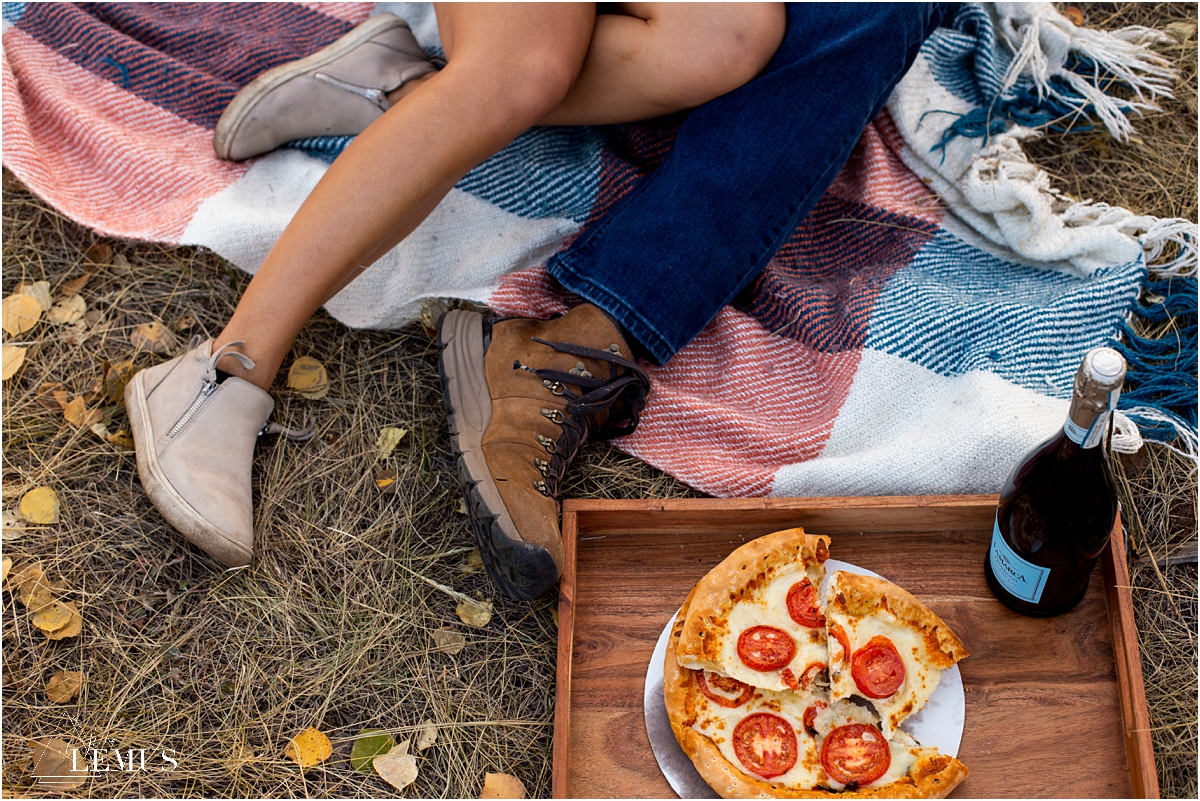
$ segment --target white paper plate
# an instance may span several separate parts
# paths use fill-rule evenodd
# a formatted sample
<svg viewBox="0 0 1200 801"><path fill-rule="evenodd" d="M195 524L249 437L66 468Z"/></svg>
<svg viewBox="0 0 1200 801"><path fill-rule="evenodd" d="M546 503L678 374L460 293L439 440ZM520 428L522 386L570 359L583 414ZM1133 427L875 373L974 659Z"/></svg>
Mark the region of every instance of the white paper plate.
<svg viewBox="0 0 1200 801"><path fill-rule="evenodd" d="M647 669L644 699L644 712L648 736L659 766L674 791L682 798L719 798L700 776L674 737L666 711L663 690L663 666L667 645L676 616L672 614L658 640ZM900 727L912 734L923 746L935 747L943 754L957 756L965 720L965 697L959 668L955 665L942 673L940 683L922 710L906 720ZM883 578L878 573L831 558L825 564L827 582L829 574L838 570ZM820 589L823 598L826 585L824 581Z"/></svg>

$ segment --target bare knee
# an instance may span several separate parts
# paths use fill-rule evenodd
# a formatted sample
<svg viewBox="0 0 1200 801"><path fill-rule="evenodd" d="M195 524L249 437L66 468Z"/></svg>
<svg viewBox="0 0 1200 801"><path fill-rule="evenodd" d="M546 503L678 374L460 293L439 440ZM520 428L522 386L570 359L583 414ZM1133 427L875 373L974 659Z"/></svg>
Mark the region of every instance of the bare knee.
<svg viewBox="0 0 1200 801"><path fill-rule="evenodd" d="M686 107L698 106L747 83L765 68L783 40L786 26L786 11L782 3L740 3L736 4L706 4L654 5L661 16L650 18L647 23L656 28L655 42L664 50L664 66L660 90L668 103Z"/></svg>

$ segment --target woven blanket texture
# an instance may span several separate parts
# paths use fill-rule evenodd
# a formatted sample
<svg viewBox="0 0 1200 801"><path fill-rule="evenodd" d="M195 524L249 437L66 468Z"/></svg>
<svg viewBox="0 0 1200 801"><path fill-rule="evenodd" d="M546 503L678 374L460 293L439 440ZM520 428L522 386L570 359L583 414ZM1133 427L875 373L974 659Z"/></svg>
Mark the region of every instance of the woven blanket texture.
<svg viewBox="0 0 1200 801"><path fill-rule="evenodd" d="M1116 421L1118 449L1133 450L1145 435L1194 454L1196 422L1195 222L1147 218L1101 203L1077 203L1056 193L1045 174L1025 159L1019 141L1069 110L1127 137L1130 115L1153 108L1153 97L1169 93L1172 72L1146 48L1154 32L1106 34L1076 28L1046 4L965 5L928 41L881 116L867 128L844 171L754 285L666 366L650 369L654 389L638 430L614 444L703 491L720 496L996 493L1019 456L1063 425L1079 358L1098 344L1121 347L1132 367ZM423 48L441 52L430 4L4 4L3 159L19 180L65 215L107 235L207 247L252 273L347 139L308 140L240 165L217 160L210 144L216 120L238 90L264 70L315 51L373 13L388 10L408 20ZM577 300L555 286L541 265L662 161L674 137L671 123L653 122L621 126L533 129L469 173L417 230L328 304L328 312L350 327L394 328L413 320L430 296L484 301L500 314L541 315L563 311ZM1139 340L1129 327L1130 317L1167 311L1190 324L1171 347ZM1135 90L1137 101L1112 101L1097 86L1094 75L1114 76Z"/></svg>

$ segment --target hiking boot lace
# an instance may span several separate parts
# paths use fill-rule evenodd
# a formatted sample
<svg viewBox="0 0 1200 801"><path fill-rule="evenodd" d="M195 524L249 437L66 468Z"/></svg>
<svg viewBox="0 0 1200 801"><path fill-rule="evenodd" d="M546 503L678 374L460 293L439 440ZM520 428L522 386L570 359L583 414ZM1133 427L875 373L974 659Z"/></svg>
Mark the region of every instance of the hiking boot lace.
<svg viewBox="0 0 1200 801"><path fill-rule="evenodd" d="M566 469L576 456L583 444L593 438L607 439L632 433L637 427L649 388L649 376L635 362L622 356L615 344L607 350L598 350L563 342L552 342L532 337L534 342L545 345L558 352L610 363L612 376L607 379L595 377L580 366L570 371L561 371L547 368L532 368L514 360L513 368L527 371L541 378L543 385L553 394L567 400L565 412L555 409L543 409L541 414L562 427L562 433L556 442L539 434L537 440L551 456L549 460L534 459L534 463L545 478L533 482L535 487L546 496L555 496ZM603 422L599 422L601 412L609 412Z"/></svg>

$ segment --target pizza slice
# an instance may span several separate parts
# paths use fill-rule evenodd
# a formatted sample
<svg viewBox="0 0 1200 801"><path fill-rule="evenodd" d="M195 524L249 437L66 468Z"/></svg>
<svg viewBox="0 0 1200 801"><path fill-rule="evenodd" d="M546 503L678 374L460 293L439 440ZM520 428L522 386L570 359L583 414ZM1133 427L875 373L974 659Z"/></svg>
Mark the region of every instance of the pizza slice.
<svg viewBox="0 0 1200 801"><path fill-rule="evenodd" d="M695 586L681 635L677 658L686 669L709 671L767 691L806 690L825 681L827 662L825 619L818 589L824 576L823 565L829 554L827 537L807 535L800 527L770 534L740 546Z"/></svg>
<svg viewBox="0 0 1200 801"><path fill-rule="evenodd" d="M921 709L939 684L941 673L968 655L962 643L936 614L906 591L883 579L836 570L830 575L826 598L830 687L831 698L836 701L854 696L866 699L878 713L881 733L890 739L903 720Z"/></svg>

